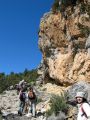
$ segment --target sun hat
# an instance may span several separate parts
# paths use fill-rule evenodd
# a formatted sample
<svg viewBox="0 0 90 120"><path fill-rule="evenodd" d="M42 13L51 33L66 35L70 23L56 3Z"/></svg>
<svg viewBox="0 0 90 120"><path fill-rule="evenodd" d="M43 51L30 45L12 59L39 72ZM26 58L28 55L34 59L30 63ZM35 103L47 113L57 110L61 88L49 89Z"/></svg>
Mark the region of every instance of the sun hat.
<svg viewBox="0 0 90 120"><path fill-rule="evenodd" d="M87 94L84 92L77 92L76 96L75 97L75 98L80 97L87 99Z"/></svg>

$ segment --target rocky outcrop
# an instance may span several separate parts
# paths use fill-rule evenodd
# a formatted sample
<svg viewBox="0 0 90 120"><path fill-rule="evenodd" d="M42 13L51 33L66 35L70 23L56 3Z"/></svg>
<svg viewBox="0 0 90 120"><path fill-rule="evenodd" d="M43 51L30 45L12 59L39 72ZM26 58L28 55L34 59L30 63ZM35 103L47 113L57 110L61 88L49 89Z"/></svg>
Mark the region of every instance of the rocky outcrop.
<svg viewBox="0 0 90 120"><path fill-rule="evenodd" d="M67 89L68 100L70 101L74 100L77 92L82 91L86 93L87 95L87 99L90 103L90 84L89 84L86 82L81 81L79 82L74 84Z"/></svg>
<svg viewBox="0 0 90 120"><path fill-rule="evenodd" d="M90 15L89 12L90 4L89 1L86 5L86 3L80 3L77 5L73 7L69 6L67 6L63 12L63 13L59 11L57 13L53 13L51 10L49 13L45 14L41 20L40 26L39 37L39 42L38 42L40 50L42 51L43 58L42 63L39 70L39 73L43 76L42 79L46 80L46 79L50 80L50 79L55 81L60 84L65 85L70 85L78 81L84 80L85 81L90 82L90 44L89 46L90 38L89 36L90 32L90 18L89 20Z"/></svg>

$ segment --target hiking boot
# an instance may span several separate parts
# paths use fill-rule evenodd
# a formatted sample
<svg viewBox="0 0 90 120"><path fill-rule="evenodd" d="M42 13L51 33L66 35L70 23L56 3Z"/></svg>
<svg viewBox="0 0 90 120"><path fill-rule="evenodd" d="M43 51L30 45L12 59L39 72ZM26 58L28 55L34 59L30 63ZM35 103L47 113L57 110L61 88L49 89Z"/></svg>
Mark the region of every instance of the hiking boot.
<svg viewBox="0 0 90 120"><path fill-rule="evenodd" d="M19 110L18 113L18 115L22 116L22 114Z"/></svg>
<svg viewBox="0 0 90 120"><path fill-rule="evenodd" d="M35 116L31 116L34 118L36 118L36 114Z"/></svg>
<svg viewBox="0 0 90 120"><path fill-rule="evenodd" d="M33 114L29 113L24 116L28 117L32 117L32 115Z"/></svg>

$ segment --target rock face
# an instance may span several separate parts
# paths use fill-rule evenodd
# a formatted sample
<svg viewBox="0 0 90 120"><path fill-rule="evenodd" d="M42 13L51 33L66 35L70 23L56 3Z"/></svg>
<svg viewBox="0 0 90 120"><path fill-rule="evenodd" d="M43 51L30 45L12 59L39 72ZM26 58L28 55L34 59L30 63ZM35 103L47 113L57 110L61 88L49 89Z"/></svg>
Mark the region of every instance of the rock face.
<svg viewBox="0 0 90 120"><path fill-rule="evenodd" d="M87 95L87 99L90 103L90 84L89 84L85 82L81 81L77 83L76 83L69 87L71 88L68 88L67 93L69 97L68 100L71 101L69 100L74 100L77 92L82 91L86 93Z"/></svg>
<svg viewBox="0 0 90 120"><path fill-rule="evenodd" d="M64 12L62 14L59 10L57 13L52 13L52 11L44 15L42 19L41 19L39 35L39 40L38 44L43 56L42 61L42 63L40 67L39 72L42 76L42 79L47 80L45 79L53 80L63 85L69 85L81 80L83 80L89 82L90 82L90 44L89 46L90 38L90 21L89 17L90 17L88 6L90 9L90 2L86 3L77 3L79 4L73 7L69 6L66 7ZM84 12L82 6L84 5L86 6Z"/></svg>

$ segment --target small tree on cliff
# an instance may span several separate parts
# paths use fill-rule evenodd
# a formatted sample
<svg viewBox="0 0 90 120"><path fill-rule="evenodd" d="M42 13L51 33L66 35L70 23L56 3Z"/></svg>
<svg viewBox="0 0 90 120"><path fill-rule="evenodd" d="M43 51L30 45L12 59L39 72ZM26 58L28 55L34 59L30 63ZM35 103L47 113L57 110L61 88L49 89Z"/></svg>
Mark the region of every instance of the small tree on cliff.
<svg viewBox="0 0 90 120"><path fill-rule="evenodd" d="M56 13L58 11L59 7L59 0L55 0L53 6L52 4L52 9L53 13Z"/></svg>

